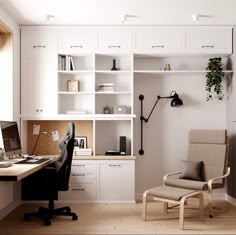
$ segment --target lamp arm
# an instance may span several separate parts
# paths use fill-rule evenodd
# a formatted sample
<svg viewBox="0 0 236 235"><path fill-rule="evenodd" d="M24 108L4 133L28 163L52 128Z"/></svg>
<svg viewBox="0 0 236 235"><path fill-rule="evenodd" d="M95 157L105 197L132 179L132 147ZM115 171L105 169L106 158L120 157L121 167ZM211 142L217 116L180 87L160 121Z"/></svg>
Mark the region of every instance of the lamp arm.
<svg viewBox="0 0 236 235"><path fill-rule="evenodd" d="M31 155L33 155L36 148L37 144L39 140L39 138L42 132L40 132L38 136L33 149Z"/></svg>
<svg viewBox="0 0 236 235"><path fill-rule="evenodd" d="M146 124L149 120L157 104L160 99L162 99L162 97L161 96L157 96L157 99L151 110L149 116L148 114L148 118L145 118L142 114L141 119L145 121Z"/></svg>

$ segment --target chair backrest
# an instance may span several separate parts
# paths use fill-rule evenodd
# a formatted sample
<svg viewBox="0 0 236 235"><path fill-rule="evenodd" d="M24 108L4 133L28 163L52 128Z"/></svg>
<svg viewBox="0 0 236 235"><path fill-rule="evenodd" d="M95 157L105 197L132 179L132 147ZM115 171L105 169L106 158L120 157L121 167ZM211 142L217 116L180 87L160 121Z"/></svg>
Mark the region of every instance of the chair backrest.
<svg viewBox="0 0 236 235"><path fill-rule="evenodd" d="M71 123L68 123L67 131L64 137L64 138L59 141L60 154L59 158L55 163L56 171L57 171L56 175L57 181L57 190L60 191L67 191L69 188L69 181L71 169L71 165L72 161L74 147L75 127L74 123L70 122Z"/></svg>
<svg viewBox="0 0 236 235"><path fill-rule="evenodd" d="M188 160L203 161L203 169L202 176L205 182L206 181L219 176L222 176L225 172L227 165L227 137L225 129L199 129L197 130L189 130L189 135ZM222 184L222 180L215 182Z"/></svg>

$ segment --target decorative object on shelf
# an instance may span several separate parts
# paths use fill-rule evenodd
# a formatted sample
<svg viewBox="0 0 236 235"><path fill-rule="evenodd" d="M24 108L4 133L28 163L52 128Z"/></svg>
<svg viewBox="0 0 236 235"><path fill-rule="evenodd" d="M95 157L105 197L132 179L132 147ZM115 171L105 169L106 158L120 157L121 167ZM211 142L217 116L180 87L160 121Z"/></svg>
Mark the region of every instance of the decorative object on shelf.
<svg viewBox="0 0 236 235"><path fill-rule="evenodd" d="M128 113L127 110L127 106L125 105L116 105L114 106L113 107L113 113L116 114L127 114Z"/></svg>
<svg viewBox="0 0 236 235"><path fill-rule="evenodd" d="M174 91L172 91L169 96L162 97L158 95L155 103L150 112L150 113L147 118L144 117L143 112L143 105L144 95L139 95L139 99L141 102L141 114L140 118L141 122L141 149L139 150L139 154L142 155L144 154L143 145L143 120L146 124L149 121L150 117L152 114L157 104L160 99L172 99L171 102L171 106L174 107L180 106L183 105L183 101L180 99L178 94Z"/></svg>
<svg viewBox="0 0 236 235"><path fill-rule="evenodd" d="M77 115L84 114L88 114L88 110L69 110L65 112L67 113L65 114Z"/></svg>
<svg viewBox="0 0 236 235"><path fill-rule="evenodd" d="M110 69L113 71L117 71L118 69L116 66L116 59L113 59L113 67Z"/></svg>
<svg viewBox="0 0 236 235"><path fill-rule="evenodd" d="M209 59L207 67L206 66L207 73L205 77L207 78L206 82L207 100L208 101L213 99L216 98L220 100L223 100L224 95L223 93L223 89L222 80L224 76L224 74L222 66L223 66L222 59L221 57L217 57L215 58L211 58Z"/></svg>
<svg viewBox="0 0 236 235"><path fill-rule="evenodd" d="M78 80L67 80L67 91L70 92L79 92L80 88L80 81Z"/></svg>
<svg viewBox="0 0 236 235"><path fill-rule="evenodd" d="M171 69L171 68L170 64L166 64L164 68L165 71L170 71Z"/></svg>
<svg viewBox="0 0 236 235"><path fill-rule="evenodd" d="M99 84L98 83L99 91L104 92L113 92L114 90L114 84L112 83L101 83L103 84Z"/></svg>
<svg viewBox="0 0 236 235"><path fill-rule="evenodd" d="M112 107L108 105L107 105L103 107L103 113L106 114L111 114L112 112Z"/></svg>
<svg viewBox="0 0 236 235"><path fill-rule="evenodd" d="M87 137L85 136L78 136L74 138L74 146L77 148L82 149L86 149L87 147Z"/></svg>
<svg viewBox="0 0 236 235"><path fill-rule="evenodd" d="M73 155L78 156L91 156L92 154L92 149L91 148L87 148L83 149L76 147L74 147L74 151Z"/></svg>

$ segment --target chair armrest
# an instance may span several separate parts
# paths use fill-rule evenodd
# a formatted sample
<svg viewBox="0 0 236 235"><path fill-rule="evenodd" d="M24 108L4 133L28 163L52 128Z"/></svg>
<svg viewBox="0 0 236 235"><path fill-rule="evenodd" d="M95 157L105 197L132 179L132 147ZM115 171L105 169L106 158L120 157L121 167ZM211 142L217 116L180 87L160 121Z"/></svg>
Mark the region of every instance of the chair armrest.
<svg viewBox="0 0 236 235"><path fill-rule="evenodd" d="M228 166L227 171L224 175L210 179L208 182L208 187L211 188L212 188L212 185L214 181L221 179L223 179L229 176L230 172L230 166L229 168Z"/></svg>
<svg viewBox="0 0 236 235"><path fill-rule="evenodd" d="M183 172L175 172L171 173L164 175L163 180L164 183L166 179L171 176L180 174Z"/></svg>

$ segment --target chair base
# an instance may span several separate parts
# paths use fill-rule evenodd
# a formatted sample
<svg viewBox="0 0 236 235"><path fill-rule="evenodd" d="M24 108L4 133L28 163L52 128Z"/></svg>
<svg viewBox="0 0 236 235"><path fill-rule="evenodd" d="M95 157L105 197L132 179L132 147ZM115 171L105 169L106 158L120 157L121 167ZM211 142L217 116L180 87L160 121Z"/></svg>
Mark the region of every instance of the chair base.
<svg viewBox="0 0 236 235"><path fill-rule="evenodd" d="M54 205L53 201L49 201L49 206L48 208L42 207L40 207L38 211L29 213L25 213L24 216L24 220L28 220L32 217L38 217L43 218L44 222L44 225L48 226L51 225L51 218L54 216L71 216L73 221L78 219L78 217L75 213L71 212L71 211L70 207L63 207L54 209Z"/></svg>

